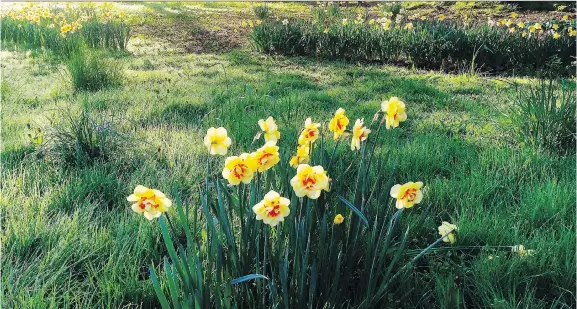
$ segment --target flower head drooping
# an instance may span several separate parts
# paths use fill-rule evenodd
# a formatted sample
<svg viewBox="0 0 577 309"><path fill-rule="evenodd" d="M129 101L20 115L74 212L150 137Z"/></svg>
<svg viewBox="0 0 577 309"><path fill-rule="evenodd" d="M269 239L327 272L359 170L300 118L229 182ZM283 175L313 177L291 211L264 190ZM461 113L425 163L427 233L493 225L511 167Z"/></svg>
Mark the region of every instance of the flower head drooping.
<svg viewBox="0 0 577 309"><path fill-rule="evenodd" d="M381 107L383 112L386 113L386 129L394 128L398 127L400 122L406 121L407 117L405 109L405 103L399 100L398 97L391 97L389 100L382 102Z"/></svg>
<svg viewBox="0 0 577 309"><path fill-rule="evenodd" d="M345 111L343 108L339 108L335 113L335 114L332 120L330 121L329 126L329 130L334 133L334 137L335 141L337 139L344 133L349 122L349 120L345 115Z"/></svg>
<svg viewBox="0 0 577 309"><path fill-rule="evenodd" d="M303 131L301 133L298 140L299 145L302 145L311 143L317 140L319 136L319 133L320 123L312 123L312 122L311 118L307 118L305 122L305 127Z"/></svg>
<svg viewBox="0 0 577 309"><path fill-rule="evenodd" d="M337 214L334 219L334 224L338 225L343 223L344 221L344 216L340 215L342 214Z"/></svg>
<svg viewBox="0 0 577 309"><path fill-rule="evenodd" d="M371 131L371 130L364 127L364 120L362 119L357 119L353 128L353 134L351 142L351 150L359 150L361 147L361 143L367 139L368 135Z"/></svg>
<svg viewBox="0 0 577 309"><path fill-rule="evenodd" d="M264 133L264 137L266 142L272 142L276 143L280 137L280 133L276 124L274 118L269 116L266 120L260 119L258 122L259 126Z"/></svg>
<svg viewBox="0 0 577 309"><path fill-rule="evenodd" d="M316 166L312 167L306 164L300 164L297 169L297 174L292 178L290 182L294 190L296 195L299 197L307 196L312 199L317 199L320 195L322 190L329 191L329 179L324 170L323 166Z"/></svg>
<svg viewBox="0 0 577 309"><path fill-rule="evenodd" d="M443 239L444 242L448 242L452 244L456 242L456 237L454 232L458 230L457 226L446 221L443 221L441 225L441 226L438 227L439 234L442 236L449 235L444 238Z"/></svg>
<svg viewBox="0 0 577 309"><path fill-rule="evenodd" d="M255 162L258 172L263 172L269 169L275 165L280 161L279 152L278 153L279 147L273 142L268 142L256 151L250 154L252 160Z"/></svg>
<svg viewBox="0 0 577 309"><path fill-rule="evenodd" d="M204 138L204 144L208 149L211 155L226 155L228 147L231 145L231 139L227 135L227 130L222 127L216 128L212 127L207 130L207 134Z"/></svg>
<svg viewBox="0 0 577 309"><path fill-rule="evenodd" d="M516 253L521 257L529 256L534 254L534 250L526 249L525 248L523 245L515 245L517 246L513 246L511 251L514 253Z"/></svg>
<svg viewBox="0 0 577 309"><path fill-rule="evenodd" d="M244 153L239 156L232 156L227 158L225 162L225 166L222 172L223 178L228 180L231 185L237 185L241 182L247 184L251 182L254 176L254 172L256 171L256 163L249 154Z"/></svg>
<svg viewBox="0 0 577 309"><path fill-rule="evenodd" d="M310 148L308 144L303 144L305 145L300 145L297 149L297 153L292 157L289 163L291 167L296 168L297 168L299 164L308 163L310 159Z"/></svg>
<svg viewBox="0 0 577 309"><path fill-rule="evenodd" d="M393 186L390 191L390 196L397 199L396 203L395 205L397 209L407 208L411 208L415 204L420 203L423 197L423 194L421 190L423 183L421 182L409 182L402 185L398 184Z"/></svg>
<svg viewBox="0 0 577 309"><path fill-rule="evenodd" d="M142 213L146 219L151 220L159 217L170 208L172 204L171 200L166 197L165 194L158 190L148 188L141 185L139 185L134 189L134 193L127 197L128 202L134 202L131 207L134 212L138 213Z"/></svg>
<svg viewBox="0 0 577 309"><path fill-rule="evenodd" d="M290 200L286 198L282 197L276 192L271 190L265 195L263 200L257 204L252 207L253 211L256 215L256 220L263 220L264 223L269 225L272 227L285 220L283 219L290 214L289 204L290 206Z"/></svg>

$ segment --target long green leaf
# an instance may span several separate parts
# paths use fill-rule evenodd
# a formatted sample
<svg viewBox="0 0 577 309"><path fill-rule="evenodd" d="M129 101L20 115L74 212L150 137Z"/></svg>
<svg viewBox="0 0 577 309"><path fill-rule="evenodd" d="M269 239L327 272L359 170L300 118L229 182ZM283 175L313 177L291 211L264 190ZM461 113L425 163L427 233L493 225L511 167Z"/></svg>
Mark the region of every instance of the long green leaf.
<svg viewBox="0 0 577 309"><path fill-rule="evenodd" d="M342 196L339 194L337 194L337 196L341 201L355 212L355 214L359 216L359 217L368 228L369 225L368 221L367 219L362 212L351 203Z"/></svg>

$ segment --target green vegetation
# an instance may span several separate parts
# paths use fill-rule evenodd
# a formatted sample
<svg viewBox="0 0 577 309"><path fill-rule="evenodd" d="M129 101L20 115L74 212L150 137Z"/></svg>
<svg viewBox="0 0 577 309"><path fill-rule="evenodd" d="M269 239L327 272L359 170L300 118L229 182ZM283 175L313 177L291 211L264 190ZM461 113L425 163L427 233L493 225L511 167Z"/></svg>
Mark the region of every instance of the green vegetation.
<svg viewBox="0 0 577 309"><path fill-rule="evenodd" d="M401 273L371 307L420 308L572 308L576 306L575 163L574 140L564 137L574 121L574 80L554 80L551 84L534 79L447 74L416 69L306 58L263 55L251 50L240 22L257 19L248 3L209 3L203 6L186 3L154 6L120 4L110 11L128 10L144 18L132 28L128 53L114 59L122 72L122 85L93 91L77 90L60 68L32 47L21 46L13 51L2 50L2 160L0 206L3 211L1 308L161 308L150 274L151 265L168 299L172 303L168 278L175 268L167 266L175 261L163 240L169 230L173 241L187 247L187 238L200 257L204 280L215 280L203 286L201 308L221 300L223 308L248 303L247 308L290 307L351 308L370 298L361 287L370 282L360 275L387 271L387 267L372 267L365 261L386 246L379 236L395 211L392 201L372 204L362 211L370 223L367 229L352 210L335 197L337 192L355 204L356 169L344 172L350 162L359 162L360 152L351 152L349 136L339 145L330 175L341 176L325 203L311 209L311 229L296 229L294 219L307 219L296 211L277 227L276 243L270 236L270 228L254 218L251 210L234 207L238 187L228 188L221 178L224 157L210 157L210 182L206 182L207 153L202 141L208 127L226 127L233 142L229 155L256 150L262 140L253 143L258 120L274 116L281 133L281 161L260 183L288 198L293 191L285 182L296 173L287 164L307 116L326 127L338 107L344 108L351 121L363 117L368 124L384 100L396 95L406 103L408 119L398 128L369 135L367 146L378 145L369 178L383 180L370 182L386 200L391 184L421 180L425 185L424 202L404 211L382 261L388 266L396 251L401 253L392 274L439 238L437 228L443 220L458 225L455 244L440 243ZM150 222L132 211L127 198L138 184L164 191L175 206L168 212L174 229L167 220ZM191 53L190 44L202 44L193 33L180 30L190 23L212 41L231 48L214 53ZM270 4L270 18L310 12L306 4ZM260 272L266 243L268 261L275 261L263 273L270 279L256 279L230 285L231 280ZM225 223L224 214L230 217L236 243L217 242ZM314 163L330 158L333 140L325 134L324 151L315 151ZM330 236L358 241L321 252ZM237 250L243 260L242 268L231 267L233 252L241 244L252 248ZM335 280L342 280L349 270L350 286L335 293ZM282 273L285 247L291 250L287 278ZM188 221L187 230L180 227L177 198ZM210 195L209 220L202 203L207 184ZM245 204L250 204L251 185L241 186ZM511 248L520 244L533 253L521 256ZM346 216L343 225L331 224L337 212ZM398 250L407 226L411 228L403 250ZM241 217L254 230L240 232ZM102 53L96 59L113 58L111 52L88 50ZM242 36L244 45L228 44ZM341 268L333 260L340 250ZM216 195L221 189L224 212ZM311 231L310 241L297 239ZM303 258L310 243L308 261ZM245 215L230 214L243 209ZM174 16L188 16L185 22ZM283 281L289 284L283 293Z"/></svg>
<svg viewBox="0 0 577 309"><path fill-rule="evenodd" d="M390 63L406 62L419 68L455 71L473 66L483 71L492 73L505 72L516 75L534 74L544 69L553 70L558 74L569 76L574 75L574 67L571 63L575 57L575 22L551 21L543 24L535 22L520 24L509 19L504 26L493 26L485 23L471 22L470 17L464 17L464 21L424 20L408 14L399 15L400 6L389 5L389 15L369 15L367 11L343 10L334 5L317 9L313 12L313 21L298 19L282 20L267 19L260 25L255 26L251 34L251 39L258 50L268 53L296 56L313 56L321 58L355 61ZM556 30L548 29L554 24L560 27Z"/></svg>

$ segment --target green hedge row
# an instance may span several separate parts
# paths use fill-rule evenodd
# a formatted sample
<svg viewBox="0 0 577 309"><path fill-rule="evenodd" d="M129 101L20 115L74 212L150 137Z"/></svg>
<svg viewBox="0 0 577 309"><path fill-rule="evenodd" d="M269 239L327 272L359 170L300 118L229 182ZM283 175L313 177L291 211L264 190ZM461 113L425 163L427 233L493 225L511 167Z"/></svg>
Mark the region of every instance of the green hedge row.
<svg viewBox="0 0 577 309"><path fill-rule="evenodd" d="M543 69L547 69L561 75L573 75L574 69L571 62L575 60L576 41L566 28L559 29L560 38L556 38L548 31L533 33L527 30L524 37L521 29L511 34L507 28L487 25L465 25L447 21L416 21L411 23L412 29L407 29L402 25L385 30L378 25L348 23L334 24L329 27L301 20L268 20L254 27L251 36L254 46L262 52L296 56L313 56L321 58L388 63L407 62L419 68L453 70L461 68L470 68L472 64L479 70L492 73L505 72L513 74L533 74Z"/></svg>

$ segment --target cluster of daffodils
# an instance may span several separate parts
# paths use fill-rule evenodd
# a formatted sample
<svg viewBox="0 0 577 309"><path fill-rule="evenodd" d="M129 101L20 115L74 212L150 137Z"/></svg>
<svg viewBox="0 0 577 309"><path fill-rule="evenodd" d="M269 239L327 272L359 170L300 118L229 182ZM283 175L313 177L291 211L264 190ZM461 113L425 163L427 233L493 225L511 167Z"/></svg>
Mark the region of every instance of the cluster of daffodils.
<svg viewBox="0 0 577 309"><path fill-rule="evenodd" d="M122 11L117 13L112 11L112 4L104 3L97 7L92 3L83 3L74 7L67 3L63 9L59 9L52 7L31 3L17 10L11 10L5 14L3 12L1 18L7 18L14 21L19 22L18 27L21 29L26 22L33 25L51 29L55 28L60 30L60 35L64 37L79 31L83 28L82 24L87 22L95 18L101 22L122 21L126 15Z"/></svg>
<svg viewBox="0 0 577 309"><path fill-rule="evenodd" d="M556 39L558 39L565 34L570 37L573 37L577 35L577 31L570 25L574 22L570 20L568 15L564 15L559 23L556 21L543 23L537 22L531 23L520 21L518 19L518 14L514 12L510 14L512 18L495 21L489 18L487 23L492 26L505 27L509 33L520 33L522 37L531 37L550 36ZM565 31L562 30L563 27Z"/></svg>
<svg viewBox="0 0 577 309"><path fill-rule="evenodd" d="M245 21L240 22L242 23L239 25L243 28L253 28L256 26L254 25L258 25L262 24L262 21L257 19L258 20L253 20L249 19Z"/></svg>

